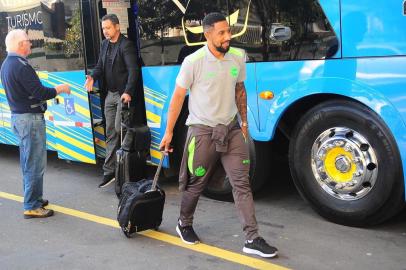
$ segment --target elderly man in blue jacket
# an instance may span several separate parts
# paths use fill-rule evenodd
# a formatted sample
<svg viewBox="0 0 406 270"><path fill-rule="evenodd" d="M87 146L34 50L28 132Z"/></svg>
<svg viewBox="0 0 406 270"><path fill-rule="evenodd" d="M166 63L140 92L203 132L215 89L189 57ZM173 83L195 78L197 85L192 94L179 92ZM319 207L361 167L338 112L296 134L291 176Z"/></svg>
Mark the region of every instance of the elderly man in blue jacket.
<svg viewBox="0 0 406 270"><path fill-rule="evenodd" d="M24 189L24 218L41 218L48 217L53 215L53 210L43 208L48 204L48 201L43 199L43 177L46 165L46 128L44 114L47 108L46 100L53 99L57 94L64 93L70 94L70 89L68 85L64 84L55 86L55 88L49 88L42 85L38 76L26 59L31 52L31 43L26 33L22 30L12 30L7 35L5 41L8 54L1 67L1 80L4 87L11 112L11 121L13 131L19 139L20 159L20 163L23 175Z"/></svg>

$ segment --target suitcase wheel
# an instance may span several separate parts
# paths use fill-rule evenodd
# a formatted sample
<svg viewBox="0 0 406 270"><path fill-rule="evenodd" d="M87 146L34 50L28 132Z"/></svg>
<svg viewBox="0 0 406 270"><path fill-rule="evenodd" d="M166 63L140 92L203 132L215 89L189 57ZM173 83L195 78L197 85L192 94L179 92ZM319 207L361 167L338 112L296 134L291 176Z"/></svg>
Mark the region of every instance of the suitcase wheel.
<svg viewBox="0 0 406 270"><path fill-rule="evenodd" d="M123 228L122 230L123 232L127 238L131 238L131 234L125 230Z"/></svg>

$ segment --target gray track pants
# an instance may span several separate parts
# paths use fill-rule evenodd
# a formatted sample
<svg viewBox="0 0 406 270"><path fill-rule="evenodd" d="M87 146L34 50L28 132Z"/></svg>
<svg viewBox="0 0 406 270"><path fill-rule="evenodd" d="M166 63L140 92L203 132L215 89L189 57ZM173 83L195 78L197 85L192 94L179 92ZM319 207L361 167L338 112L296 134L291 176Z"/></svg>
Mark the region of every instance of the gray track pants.
<svg viewBox="0 0 406 270"><path fill-rule="evenodd" d="M182 163L187 162L189 180L183 191L181 200L180 219L183 226L188 225L192 225L194 213L200 196L217 167L220 160L228 176L233 189L233 195L239 218L241 223L247 240L252 240L259 236L252 194L249 181L249 154L248 145L245 141L240 128L231 129L227 135L228 145L226 152L216 152L216 145L212 139L210 134L204 134L195 127L191 126L189 130L188 138L185 151L187 153L183 158Z"/></svg>
<svg viewBox="0 0 406 270"><path fill-rule="evenodd" d="M117 92L108 92L107 96L105 100L105 104L104 111L106 123L106 131L105 129L106 137L106 156L105 161L103 167L104 175L113 174L115 173L116 159L116 152L120 146L121 105L120 94Z"/></svg>

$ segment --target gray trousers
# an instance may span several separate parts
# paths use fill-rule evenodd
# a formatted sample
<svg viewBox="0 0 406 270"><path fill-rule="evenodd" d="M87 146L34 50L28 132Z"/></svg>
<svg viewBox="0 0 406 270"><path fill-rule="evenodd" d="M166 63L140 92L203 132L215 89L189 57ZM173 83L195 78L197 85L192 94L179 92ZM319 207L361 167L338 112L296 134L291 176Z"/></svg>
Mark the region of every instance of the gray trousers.
<svg viewBox="0 0 406 270"><path fill-rule="evenodd" d="M182 162L188 162L189 180L182 194L181 202L180 217L183 226L192 225L194 213L200 196L217 167L220 160L228 176L233 189L233 195L239 218L241 223L247 240L255 239L258 235L258 228L255 213L253 198L249 181L249 152L248 145L245 141L240 128L230 130L227 137L228 141L228 147L226 152L217 152L215 143L213 141L210 134L194 136L193 127L189 127L188 143L184 146L188 148L188 154Z"/></svg>
<svg viewBox="0 0 406 270"><path fill-rule="evenodd" d="M120 142L121 114L121 103L120 96L119 92L111 92L109 91L105 100L104 115L105 113L106 128L105 132L106 136L106 156L105 161L103 167L104 175L113 174L115 173L116 161L116 151L119 149L121 141Z"/></svg>

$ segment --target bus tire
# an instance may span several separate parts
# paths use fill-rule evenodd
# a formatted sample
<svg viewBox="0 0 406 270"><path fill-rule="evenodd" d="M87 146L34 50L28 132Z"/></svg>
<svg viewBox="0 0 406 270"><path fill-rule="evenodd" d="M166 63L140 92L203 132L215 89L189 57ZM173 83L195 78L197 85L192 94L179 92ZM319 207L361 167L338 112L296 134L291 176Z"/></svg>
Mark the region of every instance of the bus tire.
<svg viewBox="0 0 406 270"><path fill-rule="evenodd" d="M211 180L206 187L203 193L205 196L214 199L224 201L233 201L232 188L228 177L225 173L223 168L220 163L217 170L214 173ZM257 169L257 157L257 153L254 141L250 137L249 141L250 163L250 173L249 171L251 188L253 192L257 191L262 187L265 178L258 174L261 172Z"/></svg>
<svg viewBox="0 0 406 270"><path fill-rule="evenodd" d="M319 104L306 113L299 121L292 134L289 149L289 165L294 182L299 192L304 199L308 201L313 209L325 218L336 223L351 226L366 226L380 223L391 217L400 211L404 205L404 186L402 169L399 151L391 132L377 114L359 103L351 101L336 99Z"/></svg>

